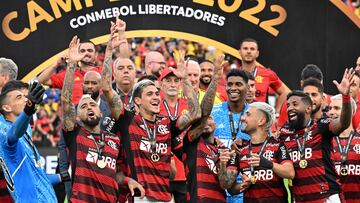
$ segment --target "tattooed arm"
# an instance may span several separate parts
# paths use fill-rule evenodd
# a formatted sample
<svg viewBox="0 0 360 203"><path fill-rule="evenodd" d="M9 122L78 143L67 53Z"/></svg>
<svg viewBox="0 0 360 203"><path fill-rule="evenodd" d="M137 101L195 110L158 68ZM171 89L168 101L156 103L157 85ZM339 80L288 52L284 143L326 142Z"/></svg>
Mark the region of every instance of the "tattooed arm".
<svg viewBox="0 0 360 203"><path fill-rule="evenodd" d="M185 53L181 50L179 60L177 63L177 69L174 70L174 74L180 79L184 79L183 84L183 91L184 95L187 99L188 103L188 112L180 116L177 121L177 125L180 130L184 130L197 120L201 118L201 111L200 106L198 102L197 96L192 86L190 81L189 81L186 69L187 63L184 62L184 57Z"/></svg>
<svg viewBox="0 0 360 203"><path fill-rule="evenodd" d="M116 24L112 23L111 30L111 36L106 48L105 55L105 57L102 72L102 76L103 78L101 84L102 90L108 104L110 108L113 118L118 119L122 111L123 105L119 95L112 89L112 51L113 47L112 40L115 36L116 32Z"/></svg>
<svg viewBox="0 0 360 203"><path fill-rule="evenodd" d="M77 62L81 60L85 55L85 53L80 53L78 52L80 44L80 40L75 35L69 45L69 61L62 89L61 96L62 107L63 113L62 120L63 126L66 131L72 131L74 128L76 120L76 116L75 107L73 103L72 102L72 94L74 82L74 77L75 71L77 67Z"/></svg>
<svg viewBox="0 0 360 203"><path fill-rule="evenodd" d="M237 170L229 169L227 167L228 162L230 159L234 159L235 161L235 156L234 158L235 153L234 151L228 152L230 151L225 151L221 153L219 158L220 160L220 164L218 173L218 177L220 184L220 186L224 189L228 189L232 186L236 179L238 173Z"/></svg>
<svg viewBox="0 0 360 203"><path fill-rule="evenodd" d="M226 63L222 64L224 59L224 55L220 55L222 56L217 57L215 62L214 65L215 66L214 71L214 76L209 86L201 103L201 107L202 117L205 117L210 116L215 98L216 94L217 88L218 83L221 77L223 68Z"/></svg>

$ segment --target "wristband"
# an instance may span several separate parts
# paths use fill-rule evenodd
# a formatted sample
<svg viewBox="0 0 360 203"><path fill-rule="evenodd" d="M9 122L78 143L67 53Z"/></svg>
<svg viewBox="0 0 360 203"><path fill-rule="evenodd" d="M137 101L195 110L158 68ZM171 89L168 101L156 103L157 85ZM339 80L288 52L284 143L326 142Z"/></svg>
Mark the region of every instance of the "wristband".
<svg viewBox="0 0 360 203"><path fill-rule="evenodd" d="M342 95L342 102L345 103L350 103L351 98L350 95Z"/></svg>
<svg viewBox="0 0 360 203"><path fill-rule="evenodd" d="M130 179L129 177L125 177L124 180L124 184L128 184L128 183Z"/></svg>
<svg viewBox="0 0 360 203"><path fill-rule="evenodd" d="M271 169L273 168L273 163L274 162L270 161L262 156L260 158L260 163L259 165L264 168Z"/></svg>

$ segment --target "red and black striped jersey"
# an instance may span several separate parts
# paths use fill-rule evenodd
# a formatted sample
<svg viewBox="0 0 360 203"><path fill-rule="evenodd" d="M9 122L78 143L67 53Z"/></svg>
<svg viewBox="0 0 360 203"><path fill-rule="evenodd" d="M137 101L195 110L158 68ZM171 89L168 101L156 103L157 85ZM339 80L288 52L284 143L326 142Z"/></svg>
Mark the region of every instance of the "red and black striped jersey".
<svg viewBox="0 0 360 203"><path fill-rule="evenodd" d="M226 195L224 190L220 186L217 173L218 173L218 165L219 157L218 148L214 145L210 144L205 141L203 137L199 137L198 139L192 141L187 132L184 138L184 142L183 149L184 153L183 157L183 161L185 165L185 168L187 180L187 201L194 203L205 203L209 202L214 203L221 203L226 202Z"/></svg>
<svg viewBox="0 0 360 203"><path fill-rule="evenodd" d="M347 203L354 203L360 201L360 133L355 133L350 143L349 147L349 151L347 157L345 166L347 170L348 175L344 176L343 177L340 173L341 161L341 157L339 147L336 139L333 139L333 146L334 146L332 155L332 159L334 160L336 172L340 175L340 179L341 187L345 199ZM348 142L349 137L338 137L343 149Z"/></svg>
<svg viewBox="0 0 360 203"><path fill-rule="evenodd" d="M254 168L254 175L256 179L256 183L252 185L246 190L244 192L244 202L260 203L271 202L282 202L287 203L287 193L282 178L280 177L270 169L263 168L259 166ZM291 162L290 157L285 145L274 138L270 137L268 141L264 147L263 146L264 143L252 144L252 153L260 153L261 148L263 148L262 155L265 158L275 163L282 164L286 162L286 161ZM250 165L248 164L249 150L249 144L247 143L240 148L240 154L233 158L229 162L228 169L232 170L236 170L250 177L251 175Z"/></svg>
<svg viewBox="0 0 360 203"><path fill-rule="evenodd" d="M145 196L160 201L171 201L171 194L169 190L170 178L169 180L170 170L171 151L181 149L182 145L181 139L178 137L181 133L176 124L177 120L171 121L168 117L158 116L155 123L150 121L146 121L147 126L152 133L155 125L156 127L156 153L160 156L160 160L154 163L151 159L152 151L150 141L142 119L140 115L134 115L126 110L124 110L123 114L119 119L116 125L118 126L123 143L122 143L125 153L125 162L129 167L131 177L138 181L145 188Z"/></svg>
<svg viewBox="0 0 360 203"><path fill-rule="evenodd" d="M330 130L330 124L331 120L328 118L322 118L316 122L311 123L305 145L304 155L307 162L307 167L303 169L299 167L300 155L298 145L296 139L296 133L299 137L299 143L302 143L302 139L304 135L305 129L302 129L296 132L290 128L288 124L284 125L280 130L280 140L284 142L290 154L290 156L294 164L295 173L295 177L292 181L293 185L293 193L296 202L307 202L322 203L330 196L334 194L338 194L340 190L339 180L335 170L333 161L331 160L332 140L335 135Z"/></svg>
<svg viewBox="0 0 360 203"><path fill-rule="evenodd" d="M9 193L6 182L6 180L4 176L3 172L0 168L0 202L12 203L14 202L10 194Z"/></svg>
<svg viewBox="0 0 360 203"><path fill-rule="evenodd" d="M91 133L82 127L77 125L74 130L68 132L64 131L64 137L69 150L69 155L72 172L72 194L70 198L70 202L116 202L118 186L114 178L117 171L117 162L120 156L120 138L114 134L107 132L103 132L104 142L102 153L99 155L99 148L100 144L99 142L101 135L99 134Z"/></svg>

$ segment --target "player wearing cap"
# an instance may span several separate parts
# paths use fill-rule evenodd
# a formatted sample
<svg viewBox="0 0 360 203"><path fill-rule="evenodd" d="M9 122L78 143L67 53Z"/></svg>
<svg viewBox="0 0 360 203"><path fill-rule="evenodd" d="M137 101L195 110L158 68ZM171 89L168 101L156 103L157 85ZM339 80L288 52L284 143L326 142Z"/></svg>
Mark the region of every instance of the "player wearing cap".
<svg viewBox="0 0 360 203"><path fill-rule="evenodd" d="M243 126L242 131L248 133L252 137L250 141L243 144L240 148L240 152L235 157L233 152L225 152L220 154L220 162L219 178L221 186L232 194L237 194L244 191L244 202L260 203L263 202L287 202L286 192L282 178L294 178L295 172L287 150L284 144L280 142L270 135L270 131L274 118L274 108L267 104L262 102L253 102L250 106L246 113L242 118ZM242 184L235 182L238 172L241 172L243 179ZM226 166L230 158L229 167Z"/></svg>
<svg viewBox="0 0 360 203"><path fill-rule="evenodd" d="M359 201L360 197L359 190L360 192L360 134L355 131L351 123L348 128L342 132L339 136L332 140L333 147L332 156L332 160L334 160L335 166L336 171L340 177L341 188L344 195L344 200L348 203L354 203ZM329 106L329 110L328 114L331 119L338 119L341 114L342 106L342 99L340 94L331 97L331 101ZM352 113L356 112L356 102L351 98L351 103Z"/></svg>
<svg viewBox="0 0 360 203"><path fill-rule="evenodd" d="M295 177L292 182L293 186L294 200L297 202L316 202L322 203L328 201L340 201L339 195L340 191L340 186L337 180L337 176L334 168L334 164L330 157L332 146L331 142L334 136L338 135L350 125L351 119L351 111L349 91L350 84L353 82L353 77L354 73L353 69L346 69L344 75L340 84L335 81L334 82L338 90L342 95L342 109L340 117L336 119L323 118L315 122L311 119L312 106L313 102L309 96L301 91L294 91L287 96L288 108L287 107L288 117L288 123L280 131L280 139L284 142L288 149L294 165L295 171Z"/></svg>

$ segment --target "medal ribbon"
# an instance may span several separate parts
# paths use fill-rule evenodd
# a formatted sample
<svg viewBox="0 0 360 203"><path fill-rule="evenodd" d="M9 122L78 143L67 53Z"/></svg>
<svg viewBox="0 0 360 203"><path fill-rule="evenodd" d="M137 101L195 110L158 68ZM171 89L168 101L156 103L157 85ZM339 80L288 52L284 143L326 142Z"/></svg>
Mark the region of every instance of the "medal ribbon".
<svg viewBox="0 0 360 203"><path fill-rule="evenodd" d="M242 126L241 118L243 114L243 111L240 115L237 128L235 131L235 128L234 120L233 118L232 113L229 108L228 117L229 115L230 124L230 128L232 135L232 140L234 141L236 138L236 136L240 129L241 124Z"/></svg>
<svg viewBox="0 0 360 203"><path fill-rule="evenodd" d="M163 101L166 111L168 115L171 120L171 121L175 121L176 120L178 116L177 117L178 111L178 101L177 101L175 106L174 115L172 115L167 102L165 99Z"/></svg>
<svg viewBox="0 0 360 203"><path fill-rule="evenodd" d="M259 156L262 156L264 150L267 144L270 137L268 136L262 145L262 146L259 152ZM249 157L251 157L252 151L252 144L250 140L249 145ZM254 168L252 164L250 164L250 168L251 176L254 176Z"/></svg>
<svg viewBox="0 0 360 203"><path fill-rule="evenodd" d="M344 149L342 145L341 144L340 139L337 135L335 138L339 148L339 150L341 157L341 165L344 166L345 166L351 142L351 140L352 140L355 133L353 132L355 131L351 131L350 135L346 144L344 147Z"/></svg>
<svg viewBox="0 0 360 203"><path fill-rule="evenodd" d="M148 136L148 140L149 139L152 152L152 154L156 154L156 124L155 124L154 123L153 133L151 133L150 129L149 129L145 120L143 117L141 117L144 125L145 130ZM156 123L156 120L155 122Z"/></svg>
<svg viewBox="0 0 360 203"><path fill-rule="evenodd" d="M98 141L98 143L92 134L89 135L89 137L94 143L96 147L97 151L97 153L100 161L102 158L102 156L103 150L105 146L105 141L104 143L105 137L104 133L101 133L100 138ZM99 142L99 146L98 144Z"/></svg>
<svg viewBox="0 0 360 203"><path fill-rule="evenodd" d="M308 136L310 131L309 132L309 128L312 122L312 120L310 120L307 125L304 131L305 131L304 134L302 141L302 143L300 143L299 137L297 133L295 137L296 141L296 142L298 146L298 150L300 154L300 159L303 160L304 160L305 154L305 150L306 140Z"/></svg>

